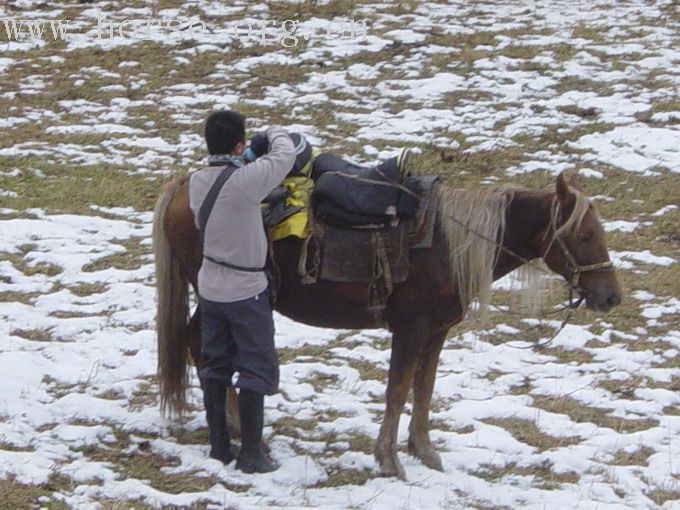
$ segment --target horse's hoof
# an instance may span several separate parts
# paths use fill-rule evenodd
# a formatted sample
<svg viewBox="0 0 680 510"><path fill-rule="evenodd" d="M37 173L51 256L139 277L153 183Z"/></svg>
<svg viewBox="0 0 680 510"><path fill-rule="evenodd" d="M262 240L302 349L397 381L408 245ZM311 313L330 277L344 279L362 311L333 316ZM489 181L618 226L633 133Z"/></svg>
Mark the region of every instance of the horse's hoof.
<svg viewBox="0 0 680 510"><path fill-rule="evenodd" d="M426 466L431 469L443 472L444 470L440 456L432 446L422 447L418 448L412 440L409 440L408 445L408 452L414 457L418 459Z"/></svg>
<svg viewBox="0 0 680 510"><path fill-rule="evenodd" d="M442 472L444 471L441 459L438 453L432 451L427 454L420 459L424 465L434 470Z"/></svg>
<svg viewBox="0 0 680 510"><path fill-rule="evenodd" d="M396 477L403 481L407 481L406 478L405 472L399 461L397 459L396 464L392 462L390 466L380 465L380 476L385 477Z"/></svg>
<svg viewBox="0 0 680 510"><path fill-rule="evenodd" d="M240 425L236 426L235 426L230 423L228 425L228 430L231 438L241 438L241 432Z"/></svg>
<svg viewBox="0 0 680 510"><path fill-rule="evenodd" d="M405 472L401 464L396 455L396 452L383 453L379 448L376 448L375 453L375 457L379 467L380 476L387 477L396 477L406 482L406 477Z"/></svg>

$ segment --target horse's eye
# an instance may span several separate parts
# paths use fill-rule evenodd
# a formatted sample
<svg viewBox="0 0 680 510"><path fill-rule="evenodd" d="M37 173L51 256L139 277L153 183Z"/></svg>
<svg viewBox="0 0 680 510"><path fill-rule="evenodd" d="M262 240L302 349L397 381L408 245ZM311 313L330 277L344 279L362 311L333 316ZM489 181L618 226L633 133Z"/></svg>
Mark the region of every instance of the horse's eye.
<svg viewBox="0 0 680 510"><path fill-rule="evenodd" d="M592 235L588 232L579 232L577 237L579 241L586 242L590 240L591 236Z"/></svg>

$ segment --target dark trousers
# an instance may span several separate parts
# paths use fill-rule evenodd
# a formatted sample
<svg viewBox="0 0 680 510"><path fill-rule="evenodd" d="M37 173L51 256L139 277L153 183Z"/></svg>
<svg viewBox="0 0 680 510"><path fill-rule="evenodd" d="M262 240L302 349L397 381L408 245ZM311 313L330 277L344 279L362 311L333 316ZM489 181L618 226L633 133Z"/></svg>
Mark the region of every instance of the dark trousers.
<svg viewBox="0 0 680 510"><path fill-rule="evenodd" d="M279 374L278 359L274 344L274 325L267 289L255 297L240 301L228 303L215 302L200 298L199 303L201 318L201 349L202 363L198 373L201 380L216 380L229 385L235 372L239 373L236 387L270 395L278 392Z"/></svg>

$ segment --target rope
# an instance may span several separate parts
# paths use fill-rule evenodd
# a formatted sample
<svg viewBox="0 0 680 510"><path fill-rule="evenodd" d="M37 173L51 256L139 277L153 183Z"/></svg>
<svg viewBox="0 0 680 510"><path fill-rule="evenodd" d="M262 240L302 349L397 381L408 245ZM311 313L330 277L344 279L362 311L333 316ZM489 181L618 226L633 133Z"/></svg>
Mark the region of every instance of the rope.
<svg viewBox="0 0 680 510"><path fill-rule="evenodd" d="M551 344L566 326L573 316L575 311L582 302L584 298L580 298L576 301L576 305L569 304L561 307L553 312L546 312L545 315L549 314L558 313L568 309L566 317L562 321L559 327L552 337L545 341L536 343L526 346L520 346L512 345L511 341L500 341L497 343L503 343L509 347L515 349L524 350L536 348L541 349L546 347ZM482 334L493 339L497 339L498 337L492 333L488 332ZM507 311L505 313L511 313L513 312Z"/></svg>

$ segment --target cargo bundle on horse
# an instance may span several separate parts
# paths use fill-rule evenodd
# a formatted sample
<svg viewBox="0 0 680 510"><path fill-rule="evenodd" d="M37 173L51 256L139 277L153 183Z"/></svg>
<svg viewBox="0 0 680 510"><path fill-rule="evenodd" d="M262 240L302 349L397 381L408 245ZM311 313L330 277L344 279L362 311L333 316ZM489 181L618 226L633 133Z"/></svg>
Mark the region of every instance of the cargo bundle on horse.
<svg viewBox="0 0 680 510"><path fill-rule="evenodd" d="M481 309L488 305L491 283L532 260L542 258L549 269L565 278L573 291L579 294L589 309L606 312L620 302L619 287L610 262L599 217L589 198L558 176L554 191L539 191L506 187L495 190L456 190L440 184L421 207L432 206L432 226L428 242L416 248L407 244L405 260L396 269L381 314L368 308L367 293L374 282L330 281L320 276L304 283L299 265L301 254L312 257L313 246L301 238L289 237L273 242L273 259L281 276L276 310L294 320L321 327L357 329L387 327L393 334L386 397L386 411L374 451L383 475L406 477L397 455L397 427L409 390L413 388L413 411L409 428L408 451L431 468L442 470L442 463L429 438L429 412L439 355L450 327L462 321L471 302L478 299ZM197 275L202 259L200 241L188 203L187 178L179 178L170 183L159 198L154 217L154 249L157 263L159 368L162 406L167 410L178 413L184 408L189 354L197 366L201 365L198 314L190 315L189 284L196 290ZM335 257L350 259L357 248L350 231L344 244L334 237Z"/></svg>

